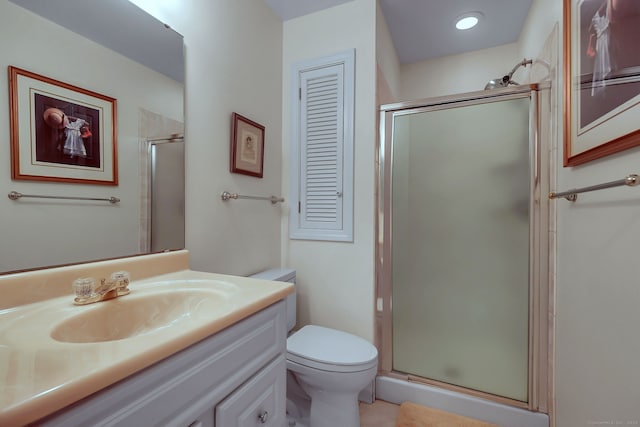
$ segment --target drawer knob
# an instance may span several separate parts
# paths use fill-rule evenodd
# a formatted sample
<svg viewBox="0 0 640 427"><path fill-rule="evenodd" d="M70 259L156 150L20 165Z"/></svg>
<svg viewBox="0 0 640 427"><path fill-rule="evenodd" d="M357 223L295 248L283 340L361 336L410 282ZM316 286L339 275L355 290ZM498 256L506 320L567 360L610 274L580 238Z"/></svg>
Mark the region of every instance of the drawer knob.
<svg viewBox="0 0 640 427"><path fill-rule="evenodd" d="M265 411L258 415L258 420L262 423L266 423L268 419L268 413L269 412Z"/></svg>

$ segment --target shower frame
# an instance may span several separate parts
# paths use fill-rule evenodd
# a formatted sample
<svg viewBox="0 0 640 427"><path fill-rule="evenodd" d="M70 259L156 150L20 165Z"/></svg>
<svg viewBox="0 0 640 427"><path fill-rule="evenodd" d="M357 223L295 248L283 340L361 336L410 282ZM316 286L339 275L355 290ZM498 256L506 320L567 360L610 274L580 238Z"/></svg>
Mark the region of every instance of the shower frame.
<svg viewBox="0 0 640 427"><path fill-rule="evenodd" d="M376 287L375 342L379 352L379 375L433 386L536 412L550 413L553 400L552 376L553 361L553 280L549 267L555 253L549 234L549 225L552 221L552 213L547 195L549 191L550 166L552 155L549 142L552 138L551 109L551 86L547 83L514 86L488 91L480 91L435 98L381 105L379 109L379 142L377 146L376 237ZM530 162L529 277L528 398L525 402L393 370L392 268L392 218L393 120L398 115L443 110L457 107L477 105L520 98L529 98L529 152Z"/></svg>

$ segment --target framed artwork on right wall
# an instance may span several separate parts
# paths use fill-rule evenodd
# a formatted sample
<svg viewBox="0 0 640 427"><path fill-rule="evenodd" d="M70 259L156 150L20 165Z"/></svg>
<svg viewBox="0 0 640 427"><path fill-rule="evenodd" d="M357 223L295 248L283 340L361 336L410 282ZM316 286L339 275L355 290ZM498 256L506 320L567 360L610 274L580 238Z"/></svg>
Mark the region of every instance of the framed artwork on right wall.
<svg viewBox="0 0 640 427"><path fill-rule="evenodd" d="M640 39L640 0L564 0L564 166L577 166L640 145L640 50L638 46Z"/></svg>

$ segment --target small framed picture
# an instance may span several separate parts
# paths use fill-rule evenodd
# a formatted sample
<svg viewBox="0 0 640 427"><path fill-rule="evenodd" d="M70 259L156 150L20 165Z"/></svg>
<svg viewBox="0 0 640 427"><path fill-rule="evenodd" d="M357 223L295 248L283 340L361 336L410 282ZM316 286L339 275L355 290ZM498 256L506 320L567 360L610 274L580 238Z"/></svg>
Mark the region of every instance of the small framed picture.
<svg viewBox="0 0 640 427"><path fill-rule="evenodd" d="M263 178L264 149L264 145L265 127L241 115L234 112L232 116L231 147L231 162L230 169L232 173L237 173Z"/></svg>
<svg viewBox="0 0 640 427"><path fill-rule="evenodd" d="M9 79L12 179L110 185L118 185L116 122L116 99L44 76L10 66Z"/></svg>

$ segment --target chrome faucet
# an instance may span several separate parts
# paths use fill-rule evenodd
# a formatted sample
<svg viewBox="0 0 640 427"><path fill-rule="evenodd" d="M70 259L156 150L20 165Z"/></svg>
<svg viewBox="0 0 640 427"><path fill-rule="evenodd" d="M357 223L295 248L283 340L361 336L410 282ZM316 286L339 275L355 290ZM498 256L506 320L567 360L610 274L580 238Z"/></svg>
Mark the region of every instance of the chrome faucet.
<svg viewBox="0 0 640 427"><path fill-rule="evenodd" d="M94 278L89 277L85 278L79 278L74 281L73 286L75 293L74 303L77 305L84 305L107 300L131 293L128 287L129 281L129 273L125 271L119 271L111 274L110 282L103 278L100 280L100 284L97 286Z"/></svg>

